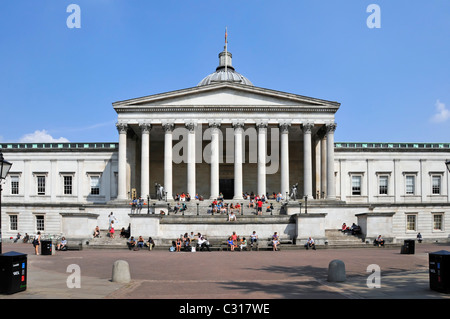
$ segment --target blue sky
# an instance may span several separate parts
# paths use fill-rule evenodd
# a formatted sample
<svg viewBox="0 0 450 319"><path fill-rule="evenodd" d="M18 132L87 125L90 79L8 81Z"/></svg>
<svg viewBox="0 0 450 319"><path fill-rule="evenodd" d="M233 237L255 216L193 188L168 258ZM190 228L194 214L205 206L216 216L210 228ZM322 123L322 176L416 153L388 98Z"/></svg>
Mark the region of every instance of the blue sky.
<svg viewBox="0 0 450 319"><path fill-rule="evenodd" d="M450 0L417 1L341 0L293 1L239 0L220 1L208 0L177 1L129 0L16 0L2 2L0 9L0 98L1 118L0 142L39 141L43 137L74 142L117 142L118 134L115 127L116 117L112 102L195 86L204 77L215 70L218 63L217 55L223 49L224 31L228 26L229 51L233 53L233 64L237 71L249 78L255 86L340 102L341 106L336 115L337 128L335 142L450 142ZM79 5L81 12L81 28L68 28L66 22L71 12L65 11L71 3ZM365 11L370 4L377 4L380 9L381 28L368 28L367 19L372 13Z"/></svg>

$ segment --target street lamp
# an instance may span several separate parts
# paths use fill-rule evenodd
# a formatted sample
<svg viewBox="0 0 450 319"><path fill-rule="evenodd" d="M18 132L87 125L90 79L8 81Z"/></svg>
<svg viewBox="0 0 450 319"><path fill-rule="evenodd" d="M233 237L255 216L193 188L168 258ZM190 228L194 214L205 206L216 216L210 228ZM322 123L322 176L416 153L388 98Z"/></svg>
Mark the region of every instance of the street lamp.
<svg viewBox="0 0 450 319"><path fill-rule="evenodd" d="M0 152L0 256L2 253L2 234L1 227L2 229L1 220L1 205L2 187L1 182L5 179L12 165L12 163L10 163L4 160L2 152Z"/></svg>
<svg viewBox="0 0 450 319"><path fill-rule="evenodd" d="M307 214L307 204L308 196L306 195L304 196L305 204L305 214Z"/></svg>
<svg viewBox="0 0 450 319"><path fill-rule="evenodd" d="M447 160L446 163L445 163L448 170L450 173L450 160Z"/></svg>

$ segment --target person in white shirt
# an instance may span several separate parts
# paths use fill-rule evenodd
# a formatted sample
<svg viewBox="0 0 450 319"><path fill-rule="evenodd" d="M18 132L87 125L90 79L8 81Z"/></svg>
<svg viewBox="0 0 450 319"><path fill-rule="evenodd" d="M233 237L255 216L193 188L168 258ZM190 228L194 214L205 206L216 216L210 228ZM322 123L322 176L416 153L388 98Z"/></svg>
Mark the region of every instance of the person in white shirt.
<svg viewBox="0 0 450 319"><path fill-rule="evenodd" d="M206 248L209 252L210 250L210 245L208 240L202 236L200 237L199 237L198 241L198 245L200 249L200 251L203 251L203 248Z"/></svg>
<svg viewBox="0 0 450 319"><path fill-rule="evenodd" d="M315 244L314 240L310 237L309 238L306 244L305 243L305 247L307 250L311 247L314 251L315 249L316 251Z"/></svg>
<svg viewBox="0 0 450 319"><path fill-rule="evenodd" d="M253 247L253 244L256 244L258 239L258 234L257 236L256 231L252 231L254 232L250 235L251 243L251 247Z"/></svg>

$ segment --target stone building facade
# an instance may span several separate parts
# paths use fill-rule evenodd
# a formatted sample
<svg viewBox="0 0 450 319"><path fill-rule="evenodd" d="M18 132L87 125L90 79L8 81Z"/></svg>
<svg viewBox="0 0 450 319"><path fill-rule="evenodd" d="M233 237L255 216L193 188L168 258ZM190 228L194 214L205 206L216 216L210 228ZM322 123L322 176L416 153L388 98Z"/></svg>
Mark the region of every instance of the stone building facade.
<svg viewBox="0 0 450 319"><path fill-rule="evenodd" d="M343 222L360 224L369 239L379 232L395 241L415 237L418 232L430 240L448 241L450 233L450 183L444 162L450 158L450 144L346 143L334 142L335 119L340 103L257 87L234 69L229 51L219 53L219 67L194 87L112 103L117 115L118 143L61 143L41 144L2 143L0 149L13 166L3 186L2 201L2 224L4 237L16 236L17 232L33 234L38 231L81 238L89 237L94 226L107 227L107 215L113 210L119 217L119 227L135 223L137 216L130 215L129 204L132 197L143 197L148 212L156 207L166 208L166 201L173 205L174 195L184 193L203 196L205 203L223 194L225 200L242 202L244 192L269 196L280 193L283 197L283 205L278 205L276 215L296 215L296 222L267 219L262 229L269 235L275 229L289 237L302 240L312 234L326 242L325 230L339 228ZM185 220L167 223L162 216L144 220L138 220L140 234L163 238L177 236ZM196 219L197 227L224 237L232 228L217 225L205 216L204 221ZM164 201L156 200L156 184L164 185ZM289 199L293 185L297 185L298 199ZM258 227L254 219L246 219L246 227ZM307 204L309 216L303 216Z"/></svg>

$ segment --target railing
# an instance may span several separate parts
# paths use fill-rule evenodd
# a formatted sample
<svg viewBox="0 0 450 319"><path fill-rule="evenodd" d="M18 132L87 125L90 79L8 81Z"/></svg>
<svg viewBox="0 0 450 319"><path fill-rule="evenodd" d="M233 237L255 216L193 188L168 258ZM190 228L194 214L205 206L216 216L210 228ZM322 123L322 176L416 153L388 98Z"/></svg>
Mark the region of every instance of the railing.
<svg viewBox="0 0 450 319"><path fill-rule="evenodd" d="M370 143L358 142L346 143L338 142L334 144L336 149L345 149L343 148L352 149L409 149L415 150L423 149L421 150L428 149L446 149L450 150L450 143Z"/></svg>
<svg viewBox="0 0 450 319"><path fill-rule="evenodd" d="M113 150L118 149L118 143L0 143L0 150L7 150L11 149L18 150L16 149L30 150L34 150L38 149L45 150L49 150L56 149L54 150L75 149L85 150L88 149L94 149Z"/></svg>

